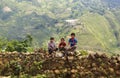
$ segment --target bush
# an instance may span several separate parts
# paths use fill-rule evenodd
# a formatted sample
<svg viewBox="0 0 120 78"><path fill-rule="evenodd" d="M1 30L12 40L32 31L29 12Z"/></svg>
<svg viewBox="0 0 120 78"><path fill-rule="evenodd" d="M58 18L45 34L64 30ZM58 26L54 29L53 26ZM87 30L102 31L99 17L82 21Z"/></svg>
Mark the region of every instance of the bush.
<svg viewBox="0 0 120 78"><path fill-rule="evenodd" d="M33 37L32 39L31 35L27 35L24 39L20 40L8 40L4 38L0 38L0 52L6 52L4 51L11 52L15 51L20 52L29 52L27 51L32 52L33 50L32 45Z"/></svg>

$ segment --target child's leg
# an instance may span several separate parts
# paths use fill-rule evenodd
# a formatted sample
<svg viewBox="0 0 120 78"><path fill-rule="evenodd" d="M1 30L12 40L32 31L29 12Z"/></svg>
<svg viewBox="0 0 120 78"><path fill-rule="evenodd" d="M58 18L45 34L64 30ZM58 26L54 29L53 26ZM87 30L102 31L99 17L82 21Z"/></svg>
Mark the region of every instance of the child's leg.
<svg viewBox="0 0 120 78"><path fill-rule="evenodd" d="M59 49L57 48L53 51L57 51Z"/></svg>
<svg viewBox="0 0 120 78"><path fill-rule="evenodd" d="M64 46L63 49L63 51L66 51L67 50Z"/></svg>
<svg viewBox="0 0 120 78"><path fill-rule="evenodd" d="M62 48L59 48L59 51L62 51Z"/></svg>
<svg viewBox="0 0 120 78"><path fill-rule="evenodd" d="M52 54L53 50L51 49L48 50L49 54Z"/></svg>
<svg viewBox="0 0 120 78"><path fill-rule="evenodd" d="M76 47L74 46L69 48L68 47L67 51L75 51L76 49Z"/></svg>
<svg viewBox="0 0 120 78"><path fill-rule="evenodd" d="M73 51L75 51L77 47L75 46L74 46L70 49Z"/></svg>
<svg viewBox="0 0 120 78"><path fill-rule="evenodd" d="M66 48L64 47L63 46L62 51L66 51Z"/></svg>
<svg viewBox="0 0 120 78"><path fill-rule="evenodd" d="M66 51L66 48L64 47L60 48L59 47L59 51Z"/></svg>

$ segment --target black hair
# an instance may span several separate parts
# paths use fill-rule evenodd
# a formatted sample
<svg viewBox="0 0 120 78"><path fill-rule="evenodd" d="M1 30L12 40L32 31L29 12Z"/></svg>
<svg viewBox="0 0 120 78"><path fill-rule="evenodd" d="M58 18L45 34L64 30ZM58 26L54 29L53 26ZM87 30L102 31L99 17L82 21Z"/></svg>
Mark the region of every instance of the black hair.
<svg viewBox="0 0 120 78"><path fill-rule="evenodd" d="M65 39L63 38L60 39L65 41Z"/></svg>
<svg viewBox="0 0 120 78"><path fill-rule="evenodd" d="M75 37L75 33L71 33L71 37L73 34Z"/></svg>
<svg viewBox="0 0 120 78"><path fill-rule="evenodd" d="M50 40L54 40L54 37L51 37Z"/></svg>

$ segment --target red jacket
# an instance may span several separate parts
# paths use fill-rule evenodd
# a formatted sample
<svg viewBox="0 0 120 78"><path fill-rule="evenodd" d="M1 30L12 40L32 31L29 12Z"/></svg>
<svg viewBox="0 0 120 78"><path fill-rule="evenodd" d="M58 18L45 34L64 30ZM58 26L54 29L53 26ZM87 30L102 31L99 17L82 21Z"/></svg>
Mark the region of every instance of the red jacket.
<svg viewBox="0 0 120 78"><path fill-rule="evenodd" d="M61 46L65 47L66 45L66 43L65 42L61 42L59 45L59 49Z"/></svg>

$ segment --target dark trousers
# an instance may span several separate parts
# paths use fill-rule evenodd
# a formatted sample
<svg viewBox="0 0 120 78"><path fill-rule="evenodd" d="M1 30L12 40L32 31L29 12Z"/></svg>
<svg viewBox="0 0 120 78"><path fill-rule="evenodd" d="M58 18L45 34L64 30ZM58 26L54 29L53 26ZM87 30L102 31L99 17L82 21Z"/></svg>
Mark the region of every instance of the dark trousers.
<svg viewBox="0 0 120 78"><path fill-rule="evenodd" d="M76 46L72 46L72 47L67 50L69 51L75 51L77 47Z"/></svg>
<svg viewBox="0 0 120 78"><path fill-rule="evenodd" d="M49 54L52 54L53 52L58 50L58 48L54 49L55 50L51 49L48 49Z"/></svg>
<svg viewBox="0 0 120 78"><path fill-rule="evenodd" d="M66 48L65 47L61 47L60 46L59 51L66 51Z"/></svg>

